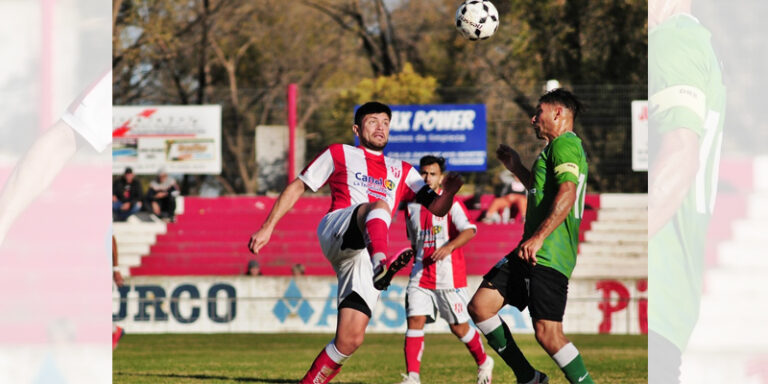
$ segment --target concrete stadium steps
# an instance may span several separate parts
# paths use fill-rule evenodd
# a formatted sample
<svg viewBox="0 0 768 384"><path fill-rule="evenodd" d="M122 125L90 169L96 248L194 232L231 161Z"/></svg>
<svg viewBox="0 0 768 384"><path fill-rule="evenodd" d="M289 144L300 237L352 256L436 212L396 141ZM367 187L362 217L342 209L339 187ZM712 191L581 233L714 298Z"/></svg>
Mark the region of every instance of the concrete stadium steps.
<svg viewBox="0 0 768 384"><path fill-rule="evenodd" d="M591 228L583 232L583 241L580 245L579 254L573 276L589 278L616 277L647 278L647 254L648 248L647 227L647 194L601 194L600 199L600 207L596 214L597 218L591 224Z"/></svg>
<svg viewBox="0 0 768 384"><path fill-rule="evenodd" d="M759 382L759 375L754 375L757 366L764 367L768 362L765 357L768 353L768 293L765 282L768 271L768 260L765 249L765 239L768 232L768 180L765 176L768 172L768 156L754 159L723 160L721 167L721 188L708 232L707 245L708 268L704 276L704 291L701 299L699 318L683 360L682 377L691 382Z"/></svg>
<svg viewBox="0 0 768 384"><path fill-rule="evenodd" d="M768 230L768 221L765 219L766 215L761 218L755 218L736 220L732 223L732 234L730 238L735 242L742 242L747 243L764 241L766 238L766 234Z"/></svg>
<svg viewBox="0 0 768 384"><path fill-rule="evenodd" d="M118 264L121 270L121 274L126 277L131 275L131 269L142 264L142 256L149 253L151 245L155 243L157 235L166 232L166 224L159 220L147 223L129 218L128 222L117 222L112 224L113 232L117 244L118 256Z"/></svg>

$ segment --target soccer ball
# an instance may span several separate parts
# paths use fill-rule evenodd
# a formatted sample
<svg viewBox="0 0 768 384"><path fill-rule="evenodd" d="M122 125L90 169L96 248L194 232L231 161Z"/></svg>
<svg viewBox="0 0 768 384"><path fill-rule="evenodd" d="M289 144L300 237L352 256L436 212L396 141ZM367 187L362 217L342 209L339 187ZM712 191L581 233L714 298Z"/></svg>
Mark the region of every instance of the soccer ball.
<svg viewBox="0 0 768 384"><path fill-rule="evenodd" d="M467 0L458 7L455 15L456 27L463 36L471 40L483 40L488 38L494 34L498 28L499 21L498 12L494 5L490 1L482 0Z"/></svg>

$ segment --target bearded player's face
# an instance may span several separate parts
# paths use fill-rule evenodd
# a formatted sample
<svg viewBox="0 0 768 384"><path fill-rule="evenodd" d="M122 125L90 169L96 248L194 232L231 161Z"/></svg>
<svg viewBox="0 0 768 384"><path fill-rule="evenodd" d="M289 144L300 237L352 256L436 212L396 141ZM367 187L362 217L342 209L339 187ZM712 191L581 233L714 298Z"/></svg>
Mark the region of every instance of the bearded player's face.
<svg viewBox="0 0 768 384"><path fill-rule="evenodd" d="M361 126L355 125L353 128L359 139L362 146L369 149L377 151L382 151L387 144L388 140L390 125L390 118L386 113L382 112L380 113L374 113L366 115L362 118Z"/></svg>

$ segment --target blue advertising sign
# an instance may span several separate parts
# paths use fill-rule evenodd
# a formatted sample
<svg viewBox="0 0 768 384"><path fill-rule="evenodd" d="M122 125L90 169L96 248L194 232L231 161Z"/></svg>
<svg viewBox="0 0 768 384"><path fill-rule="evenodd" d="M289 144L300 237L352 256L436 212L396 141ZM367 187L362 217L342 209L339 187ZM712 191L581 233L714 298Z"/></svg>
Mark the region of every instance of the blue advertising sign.
<svg viewBox="0 0 768 384"><path fill-rule="evenodd" d="M484 104L458 104L454 105L391 105L392 113L389 141L384 151L387 156L403 160L417 166L421 157L428 155L443 156L446 160L446 169L454 171L485 171L487 166L486 109ZM355 144L359 143L355 137Z"/></svg>

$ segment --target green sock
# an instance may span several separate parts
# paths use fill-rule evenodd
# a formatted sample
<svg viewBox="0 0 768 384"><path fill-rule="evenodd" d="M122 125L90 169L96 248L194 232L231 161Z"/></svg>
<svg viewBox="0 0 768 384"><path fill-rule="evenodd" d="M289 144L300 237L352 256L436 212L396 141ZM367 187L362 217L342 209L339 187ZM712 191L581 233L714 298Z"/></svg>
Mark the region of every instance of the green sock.
<svg viewBox="0 0 768 384"><path fill-rule="evenodd" d="M570 383L581 384L594 384L594 383L585 366L582 358L578 351L572 343L569 343L553 356L553 358L563 372Z"/></svg>
<svg viewBox="0 0 768 384"><path fill-rule="evenodd" d="M489 345L499 354L508 366L512 368L518 382L526 383L532 380L535 375L535 370L526 359L516 344L506 324L502 320L501 325L486 334Z"/></svg>

